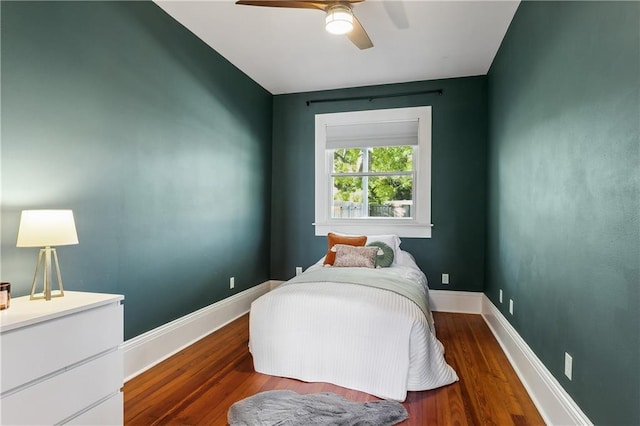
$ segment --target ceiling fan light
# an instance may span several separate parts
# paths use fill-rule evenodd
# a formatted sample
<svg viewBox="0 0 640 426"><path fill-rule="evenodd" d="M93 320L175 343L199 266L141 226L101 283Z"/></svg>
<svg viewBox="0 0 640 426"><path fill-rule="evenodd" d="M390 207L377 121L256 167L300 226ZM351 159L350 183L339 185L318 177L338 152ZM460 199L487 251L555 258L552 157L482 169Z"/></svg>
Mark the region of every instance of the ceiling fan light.
<svg viewBox="0 0 640 426"><path fill-rule="evenodd" d="M332 34L342 35L350 32L353 28L353 15L351 10L348 6L342 5L336 5L328 8L325 23L325 27L326 31Z"/></svg>

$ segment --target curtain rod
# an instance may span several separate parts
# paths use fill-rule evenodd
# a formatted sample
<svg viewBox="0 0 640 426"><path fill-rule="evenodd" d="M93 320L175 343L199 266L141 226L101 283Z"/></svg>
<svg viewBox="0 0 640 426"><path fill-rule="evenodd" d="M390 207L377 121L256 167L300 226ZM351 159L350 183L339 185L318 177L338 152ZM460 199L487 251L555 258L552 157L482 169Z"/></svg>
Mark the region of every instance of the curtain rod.
<svg viewBox="0 0 640 426"><path fill-rule="evenodd" d="M436 93L441 96L443 93L443 89L437 89L435 90L419 91L411 92L407 92L395 94L385 95L363 96L348 97L338 98L316 99L307 100L306 105L308 106L314 103L339 102L343 101L356 100L365 100L371 101L375 99L385 98L389 98L407 96L425 94L429 94Z"/></svg>

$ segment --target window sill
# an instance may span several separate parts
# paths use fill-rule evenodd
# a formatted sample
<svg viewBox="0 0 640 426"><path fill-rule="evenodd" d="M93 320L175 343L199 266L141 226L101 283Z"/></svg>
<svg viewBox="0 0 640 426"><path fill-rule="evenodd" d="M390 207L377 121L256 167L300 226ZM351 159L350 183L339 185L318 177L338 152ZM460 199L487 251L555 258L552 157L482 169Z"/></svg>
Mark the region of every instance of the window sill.
<svg viewBox="0 0 640 426"><path fill-rule="evenodd" d="M386 220L354 219L356 220L336 220L320 223L315 223L315 236L325 236L330 232L336 232L348 234L363 235L379 234L378 235L394 234L400 237L421 238L432 238L432 224L423 224L412 220L402 223Z"/></svg>

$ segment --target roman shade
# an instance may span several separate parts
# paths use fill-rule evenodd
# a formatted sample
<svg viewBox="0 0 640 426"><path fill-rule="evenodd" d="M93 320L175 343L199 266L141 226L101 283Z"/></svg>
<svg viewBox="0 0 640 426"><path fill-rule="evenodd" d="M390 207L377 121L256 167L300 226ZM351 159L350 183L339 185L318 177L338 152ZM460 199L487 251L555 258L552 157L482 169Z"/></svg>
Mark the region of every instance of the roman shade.
<svg viewBox="0 0 640 426"><path fill-rule="evenodd" d="M354 148L369 147L410 145L418 145L418 134L419 120L408 120L366 123L331 125L326 125L326 149Z"/></svg>

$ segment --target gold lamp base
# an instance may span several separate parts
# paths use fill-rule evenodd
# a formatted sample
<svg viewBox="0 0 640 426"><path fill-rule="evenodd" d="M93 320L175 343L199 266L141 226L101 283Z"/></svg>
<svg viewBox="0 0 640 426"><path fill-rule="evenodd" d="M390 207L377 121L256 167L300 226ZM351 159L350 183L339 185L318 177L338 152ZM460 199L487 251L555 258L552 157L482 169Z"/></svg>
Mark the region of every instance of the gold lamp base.
<svg viewBox="0 0 640 426"><path fill-rule="evenodd" d="M30 297L30 300L36 300L43 299L48 301L55 297L60 297L64 296L63 286L60 271L56 249L49 247L44 247L46 248L40 249L32 286ZM44 263L43 278L43 293L36 293L36 288L40 263ZM58 287L58 290L54 293L52 290L52 257L54 262Z"/></svg>

